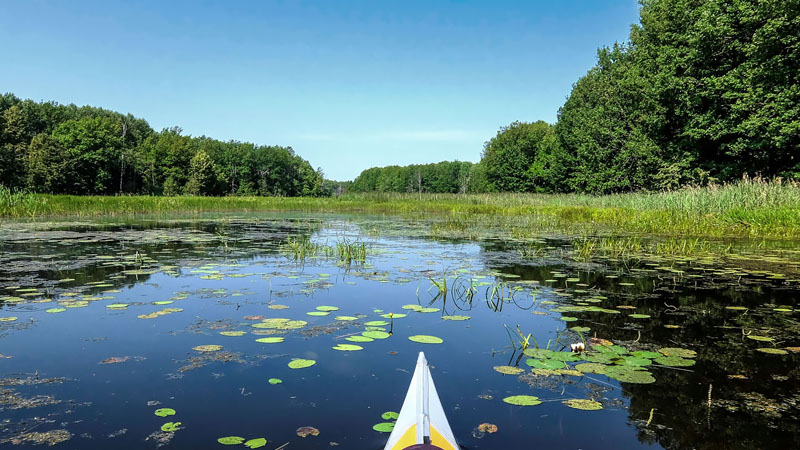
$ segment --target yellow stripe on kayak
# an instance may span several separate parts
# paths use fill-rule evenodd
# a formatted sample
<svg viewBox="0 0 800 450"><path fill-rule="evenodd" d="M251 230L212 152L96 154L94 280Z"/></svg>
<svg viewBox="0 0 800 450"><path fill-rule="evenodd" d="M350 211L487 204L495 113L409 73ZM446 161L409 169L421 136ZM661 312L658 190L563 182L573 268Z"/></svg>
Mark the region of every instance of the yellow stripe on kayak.
<svg viewBox="0 0 800 450"><path fill-rule="evenodd" d="M390 450L401 450L419 443L416 440L416 424L414 424L406 431L395 445ZM452 446L439 432L432 424L430 428L431 432L431 442L432 444L445 450L459 450Z"/></svg>

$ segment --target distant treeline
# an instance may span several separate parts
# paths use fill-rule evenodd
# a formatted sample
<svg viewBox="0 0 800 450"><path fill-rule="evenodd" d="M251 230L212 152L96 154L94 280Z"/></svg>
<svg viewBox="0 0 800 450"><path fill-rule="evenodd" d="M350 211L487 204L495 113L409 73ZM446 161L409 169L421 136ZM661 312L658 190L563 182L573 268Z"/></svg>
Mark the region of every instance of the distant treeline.
<svg viewBox="0 0 800 450"><path fill-rule="evenodd" d="M349 187L350 192L417 192L450 193L482 192L486 189L485 178L477 171L481 168L471 162L450 161L436 163L419 165L376 167L364 170L353 182Z"/></svg>
<svg viewBox="0 0 800 450"><path fill-rule="evenodd" d="M574 192L603 193L672 189L689 184L732 181L747 175L800 178L800 0L641 0L640 24L632 26L627 42L598 50L598 63L575 83L566 103L559 110L557 124L513 122L485 144L480 164L472 168L469 188L515 192ZM368 169L357 178L354 187L363 179L401 180L394 182L363 183L367 190L416 192L419 183L414 181L413 168ZM439 183L425 183L424 173L421 184L425 192L456 192L457 176L439 191Z"/></svg>
<svg viewBox="0 0 800 450"><path fill-rule="evenodd" d="M156 132L142 119L99 108L22 100L11 94L0 95L0 184L12 189L25 189L33 192L102 195L122 193L161 195L233 195L318 196L324 194L322 173L292 151L290 147L264 146L234 141L223 142L203 136L195 137L183 135L180 128L171 128Z"/></svg>

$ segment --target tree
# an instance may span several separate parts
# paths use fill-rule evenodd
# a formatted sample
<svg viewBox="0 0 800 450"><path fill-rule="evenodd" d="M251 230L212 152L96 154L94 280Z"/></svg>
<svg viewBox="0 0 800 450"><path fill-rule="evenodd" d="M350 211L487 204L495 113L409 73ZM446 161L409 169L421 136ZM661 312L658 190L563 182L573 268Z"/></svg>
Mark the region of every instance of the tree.
<svg viewBox="0 0 800 450"><path fill-rule="evenodd" d="M533 123L514 122L508 126L501 128L497 135L485 144L481 162L485 168L489 189L494 191L507 192L529 192L534 190L535 184L530 169L539 154L548 150L549 139L552 133L551 125L543 121L538 121Z"/></svg>
<svg viewBox="0 0 800 450"><path fill-rule="evenodd" d="M190 162L189 173L189 178L185 188L186 193L192 195L208 195L213 194L217 183L216 174L216 168L214 163L208 155L203 150L199 150L192 158Z"/></svg>

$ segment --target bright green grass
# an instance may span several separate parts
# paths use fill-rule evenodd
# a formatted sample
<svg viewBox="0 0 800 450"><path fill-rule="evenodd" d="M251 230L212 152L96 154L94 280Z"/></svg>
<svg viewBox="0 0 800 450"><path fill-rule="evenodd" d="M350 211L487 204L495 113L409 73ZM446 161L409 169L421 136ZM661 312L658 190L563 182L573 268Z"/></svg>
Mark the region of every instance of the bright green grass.
<svg viewBox="0 0 800 450"><path fill-rule="evenodd" d="M535 235L544 231L559 231L570 234L618 233L622 232L694 237L721 237L725 236L771 238L781 237L800 238L800 185L793 182L769 182L747 179L733 184L700 188L688 188L667 192L622 194L599 196L576 194L422 194L396 194L390 193L350 194L335 198L218 197L78 196L13 193L0 187L0 217L27 218L70 215L75 216L124 215L146 213L196 213L216 211L240 211L360 212L396 214L417 218L434 218L434 233L474 235L481 230L501 229L521 238Z"/></svg>

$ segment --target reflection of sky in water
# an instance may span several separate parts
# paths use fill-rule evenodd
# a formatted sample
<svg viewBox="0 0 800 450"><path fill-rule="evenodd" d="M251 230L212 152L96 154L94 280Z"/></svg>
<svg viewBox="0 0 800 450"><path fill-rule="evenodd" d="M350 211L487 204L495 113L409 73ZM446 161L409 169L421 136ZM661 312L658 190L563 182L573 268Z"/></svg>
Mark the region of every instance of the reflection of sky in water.
<svg viewBox="0 0 800 450"><path fill-rule="evenodd" d="M89 449L156 447L144 439L167 421L182 421L184 428L176 433L169 448L210 448L221 436L266 437L271 449L290 441L289 448L320 448L337 441L344 448L380 449L388 435L371 431L383 412L399 409L419 350L425 351L456 438L467 448L632 448L660 442L669 447L764 447L762 431L776 425L788 443L798 434L790 420L798 409L783 410L783 417L761 422L741 411L729 412L715 403L713 417L727 428L724 439L707 422L707 386L712 383L714 398L738 399L761 380L773 380L764 395L774 399L797 396L797 376L773 383L796 366L796 355L771 360L753 352L752 339L741 343L741 325L724 305L796 304L797 292L719 282L688 289L661 273L640 272L619 266L580 265L553 258L522 263L514 251L505 251L501 244L464 243L395 237L373 232L375 228L402 233L402 224L379 220L354 224L340 219L324 225L307 218L300 221L182 224L179 230L112 225L55 233L39 232L39 241L4 230L0 286L44 286L52 297L106 280L123 292L106 294L115 297L56 314L44 313L56 303L4 304L0 316L19 316L18 322L3 323L0 352L14 358L0 360L1 376L67 377L63 383L15 387L22 396L53 395L63 403L31 409L3 410L3 416L11 420L1 438L12 436L22 420L53 415L35 431L65 428L76 436L65 447ZM586 335L630 342L635 349L688 346L699 350L698 365L685 369L651 369L657 382L647 385L621 384L602 375L537 377L531 387L516 376L500 375L492 367L510 364L530 368L509 350L509 336L504 325L530 333L539 346L561 351L580 338L564 329L577 325L592 328ZM315 241L332 245L343 239L367 241L372 251L367 264L344 269L322 256L299 265L276 252L287 235L311 232ZM392 322L391 338L362 344L364 351L340 352L330 348L363 331L363 321L384 320L375 310L409 314ZM305 320L309 326L286 333L283 344L258 344L247 315ZM616 309L622 313L563 313L581 320L566 323L552 309L563 303ZM594 398L606 405L603 411L577 411L560 403L569 398ZM415 303L444 309L444 314L470 315L469 321L442 321L442 313L417 313L400 307ZM221 358L220 354L198 354L191 347L219 343L234 361L216 362L189 358ZM500 399L518 394L537 395L544 403L533 407L509 406ZM773 314L754 314L752 327L786 327L786 321ZM134 268L137 250L146 265L167 270L109 279ZM506 303L493 312L491 289L504 278ZM478 439L472 431L484 421L498 425L498 433ZM160 419L146 403L155 399L178 415ZM316 366L293 371L286 366L291 358L316 359ZM442 337L442 345L417 344L406 338L418 334ZM724 359L712 348L746 346L741 356ZM446 272L450 291L445 301L428 279L441 280ZM340 307L329 316L313 317L306 314L322 304ZM320 436L300 439L294 430L307 425L319 428ZM138 319L140 315L172 307L184 310L152 319ZM727 379L732 367L748 373L750 380L735 383ZM358 324L333 321L336 315L362 315ZM557 289L519 281L556 279ZM102 365L98 362L111 357L131 356L125 363ZM238 338L219 335L223 330L243 330L249 333ZM463 293L470 282L477 287L470 305ZM110 303L129 303L127 310L108 310ZM629 319L632 312L650 315L651 319ZM166 306L150 303L185 296ZM291 306L284 310L268 309L270 303ZM128 432L112 439L106 437L122 428ZM283 384L269 385L268 378L282 378ZM76 282L55 284L61 278L76 278ZM682 325L680 330L664 328L664 324ZM86 292L103 297L100 287ZM651 424L646 426L652 407L656 409ZM498 277L499 272L520 277Z"/></svg>

